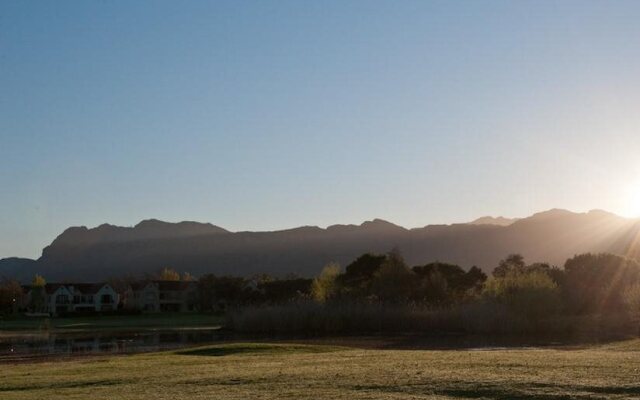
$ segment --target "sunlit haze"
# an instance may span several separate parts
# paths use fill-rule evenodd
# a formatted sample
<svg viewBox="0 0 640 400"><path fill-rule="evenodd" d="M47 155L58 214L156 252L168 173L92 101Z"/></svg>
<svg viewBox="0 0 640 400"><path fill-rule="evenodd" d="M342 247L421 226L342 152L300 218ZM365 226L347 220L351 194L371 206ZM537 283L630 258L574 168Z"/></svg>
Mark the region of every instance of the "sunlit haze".
<svg viewBox="0 0 640 400"><path fill-rule="evenodd" d="M0 257L18 256L35 257L65 228L76 225L95 226L104 223L129 226L148 218L210 222L231 230L272 230L304 225L323 226L382 218L407 227L470 221L484 215L521 217L556 207L580 212L599 208L630 217L640 217L640 2L563 1L359 2L212 2L139 1L135 2L32 2L0 1Z"/></svg>

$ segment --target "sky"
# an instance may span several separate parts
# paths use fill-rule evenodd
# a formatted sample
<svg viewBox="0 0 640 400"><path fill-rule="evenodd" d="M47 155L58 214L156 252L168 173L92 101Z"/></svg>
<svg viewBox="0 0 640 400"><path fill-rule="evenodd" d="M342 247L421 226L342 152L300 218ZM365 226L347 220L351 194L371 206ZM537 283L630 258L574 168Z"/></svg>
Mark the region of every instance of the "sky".
<svg viewBox="0 0 640 400"><path fill-rule="evenodd" d="M0 256L39 257L42 248L69 226L93 227L105 223L128 226L149 218L210 222L231 230L273 230L305 225L323 226L382 218L407 227L468 221L484 215L519 217L556 207L580 211L604 209L632 218L640 215L640 2L634 1L279 1L4 1L0 2Z"/></svg>

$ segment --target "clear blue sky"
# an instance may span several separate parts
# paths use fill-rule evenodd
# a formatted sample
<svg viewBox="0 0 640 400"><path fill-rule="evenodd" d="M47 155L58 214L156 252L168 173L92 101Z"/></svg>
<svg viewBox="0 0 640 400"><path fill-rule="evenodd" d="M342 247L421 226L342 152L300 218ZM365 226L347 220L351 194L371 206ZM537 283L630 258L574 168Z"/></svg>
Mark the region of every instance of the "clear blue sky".
<svg viewBox="0 0 640 400"><path fill-rule="evenodd" d="M0 1L0 256L35 256L67 226L108 223L129 226L147 218L208 221L232 230L270 230L295 226L358 223L377 216L408 227L465 221L484 215L522 216L554 207L583 211L597 207L628 215L640 212L640 2L536 1L361 1L229 1Z"/></svg>

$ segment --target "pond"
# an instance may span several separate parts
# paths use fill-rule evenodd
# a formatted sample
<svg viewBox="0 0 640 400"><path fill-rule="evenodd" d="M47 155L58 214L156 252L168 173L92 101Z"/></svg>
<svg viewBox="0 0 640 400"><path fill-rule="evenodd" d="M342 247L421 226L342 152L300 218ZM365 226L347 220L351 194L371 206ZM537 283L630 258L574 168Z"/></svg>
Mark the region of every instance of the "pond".
<svg viewBox="0 0 640 400"><path fill-rule="evenodd" d="M214 342L222 340L222 333L217 329L183 329L181 330L158 330L131 332L116 332L102 331L52 333L0 337L0 362L26 361L32 359L66 356L108 354L149 352L155 351L176 349Z"/></svg>
<svg viewBox="0 0 640 400"><path fill-rule="evenodd" d="M238 340L263 341L264 337L235 336L230 332L208 327L203 328L159 329L131 331L120 331L98 330L75 332L58 332L9 335L0 335L0 363L8 363L41 360L88 355L106 355L139 353L178 349ZM381 349L432 350L460 350L475 351L517 348L565 347L568 343L539 340L532 342L520 338L475 336L451 336L399 335L397 336L356 336L352 337L314 338L268 337L269 341L289 341L293 340L297 343L325 344L361 348Z"/></svg>

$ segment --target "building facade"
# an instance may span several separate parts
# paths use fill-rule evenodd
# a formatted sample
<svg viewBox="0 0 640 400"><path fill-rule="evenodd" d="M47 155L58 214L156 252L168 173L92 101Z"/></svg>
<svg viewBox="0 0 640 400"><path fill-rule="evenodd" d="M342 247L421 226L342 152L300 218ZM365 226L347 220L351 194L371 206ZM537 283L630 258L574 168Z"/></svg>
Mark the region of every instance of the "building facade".
<svg viewBox="0 0 640 400"><path fill-rule="evenodd" d="M30 287L27 292L27 304L31 304L36 308L34 311L47 313L51 315L55 315L78 312L104 312L117 310L120 299L119 294L107 283L52 283L44 285L44 288Z"/></svg>
<svg viewBox="0 0 640 400"><path fill-rule="evenodd" d="M126 309L148 312L184 312L195 311L195 299L197 283L192 281L165 281L155 280L153 281L144 281L131 284L124 296L123 304Z"/></svg>

